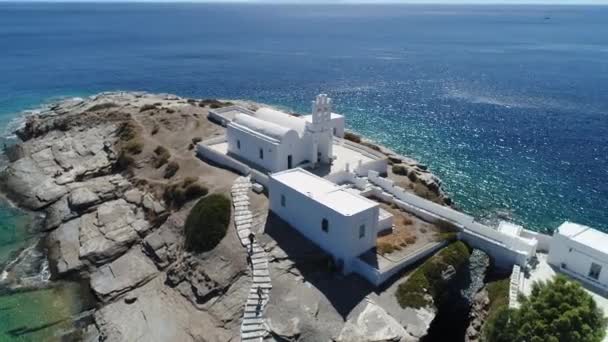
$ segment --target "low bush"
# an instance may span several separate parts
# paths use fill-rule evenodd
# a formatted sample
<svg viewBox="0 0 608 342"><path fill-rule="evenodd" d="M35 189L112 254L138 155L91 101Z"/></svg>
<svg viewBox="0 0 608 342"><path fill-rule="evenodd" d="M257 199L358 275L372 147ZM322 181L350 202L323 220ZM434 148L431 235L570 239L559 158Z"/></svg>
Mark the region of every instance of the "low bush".
<svg viewBox="0 0 608 342"><path fill-rule="evenodd" d="M405 282L399 285L395 295L401 307L405 307L418 308L430 305L438 300L445 289L447 282L442 278L442 274L450 266L457 270L468 261L470 253L466 245L462 242L458 241L451 244L429 259L416 269Z"/></svg>
<svg viewBox="0 0 608 342"><path fill-rule="evenodd" d="M145 104L140 108L139 112L144 112L150 110L155 109L157 108L157 104ZM158 105L160 105L159 103Z"/></svg>
<svg viewBox="0 0 608 342"><path fill-rule="evenodd" d="M215 109L230 106L234 104L231 102L223 102L216 99L205 99L199 102L199 106L202 107L208 106L213 109Z"/></svg>
<svg viewBox="0 0 608 342"><path fill-rule="evenodd" d="M195 181L197 180L192 181L192 178L185 178L182 182L178 182L167 186L164 192L163 197L167 205L175 209L181 208L184 204L199 197L204 196L208 193L208 189Z"/></svg>
<svg viewBox="0 0 608 342"><path fill-rule="evenodd" d="M215 248L224 237L230 222L231 210L231 205L230 201L226 196L219 194L213 194L199 200L197 204L193 207L188 216L185 223L186 249L190 251L199 252L204 252Z"/></svg>
<svg viewBox="0 0 608 342"><path fill-rule="evenodd" d="M381 255L389 254L396 250L397 248L392 244L384 242L381 242L377 243L377 253L379 253Z"/></svg>
<svg viewBox="0 0 608 342"><path fill-rule="evenodd" d="M180 166L179 165L176 161L172 161L167 164L167 165L164 172L164 178L168 179L172 177L176 174L179 169Z"/></svg>
<svg viewBox="0 0 608 342"><path fill-rule="evenodd" d="M192 144L195 145L203 140L202 139L201 137L195 137L193 138L192 139Z"/></svg>
<svg viewBox="0 0 608 342"><path fill-rule="evenodd" d="M117 133L119 137L121 140L126 141L134 139L138 136L138 132L137 127L134 122L130 121L124 121L119 127Z"/></svg>
<svg viewBox="0 0 608 342"><path fill-rule="evenodd" d="M157 134L160 128L161 127L157 124L159 123L154 122L153 127L151 131L151 135L153 135Z"/></svg>
<svg viewBox="0 0 608 342"><path fill-rule="evenodd" d="M94 105L87 109L87 111L91 112L94 111L106 110L107 109L118 107L118 104L111 102L104 102L106 103L101 103Z"/></svg>
<svg viewBox="0 0 608 342"><path fill-rule="evenodd" d="M128 171L132 169L135 165L135 159L130 155L124 152L120 152L122 153L119 153L115 163L114 164L114 170L117 172Z"/></svg>
<svg viewBox="0 0 608 342"><path fill-rule="evenodd" d="M418 177L417 176L416 172L414 170L410 170L409 174L408 172L407 175L408 179L412 182L416 182Z"/></svg>
<svg viewBox="0 0 608 342"><path fill-rule="evenodd" d="M128 141L123 145L123 150L128 153L131 154L138 154L142 152L144 146L143 142L137 139L133 139Z"/></svg>
<svg viewBox="0 0 608 342"><path fill-rule="evenodd" d="M437 234L437 236L436 241L447 241L449 242L456 241L458 236L456 232L444 232Z"/></svg>
<svg viewBox="0 0 608 342"><path fill-rule="evenodd" d="M159 168L162 166L167 163L171 155L168 149L163 146L160 145L155 148L154 152L155 154L153 158L155 168Z"/></svg>
<svg viewBox="0 0 608 342"><path fill-rule="evenodd" d="M344 139L357 143L360 143L361 141L361 137L353 133L349 132L345 132L344 137Z"/></svg>
<svg viewBox="0 0 608 342"><path fill-rule="evenodd" d="M392 171L394 174L406 176L407 174L407 169L404 165L398 164L392 166Z"/></svg>

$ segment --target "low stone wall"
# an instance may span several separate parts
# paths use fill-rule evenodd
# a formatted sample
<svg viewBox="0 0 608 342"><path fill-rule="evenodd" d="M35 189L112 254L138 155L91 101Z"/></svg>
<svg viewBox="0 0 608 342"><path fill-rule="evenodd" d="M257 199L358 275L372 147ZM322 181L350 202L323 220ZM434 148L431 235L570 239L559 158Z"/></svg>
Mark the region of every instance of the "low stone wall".
<svg viewBox="0 0 608 342"><path fill-rule="evenodd" d="M359 258L355 259L352 264L352 270L376 286L378 286L407 267L433 254L440 249L446 246L448 242L444 240L443 242L427 244L427 245L409 255L387 270L381 271L365 262Z"/></svg>
<svg viewBox="0 0 608 342"><path fill-rule="evenodd" d="M506 265L513 263L525 266L528 258L536 254L536 242L509 235L475 221L473 217L417 196L395 185L393 181L382 177L375 171L369 171L368 180L382 189L389 195L395 198L392 202L404 209L432 223L443 221L460 229L462 238L473 246L482 249L492 256L497 261ZM380 197L384 200L388 199Z"/></svg>
<svg viewBox="0 0 608 342"><path fill-rule="evenodd" d="M206 141L197 144L196 150L198 157L204 160L209 161L219 166L229 169L238 173L242 175L248 175L252 170L246 165L226 155L216 151L209 146L214 144L214 142ZM221 141L216 142L220 143Z"/></svg>

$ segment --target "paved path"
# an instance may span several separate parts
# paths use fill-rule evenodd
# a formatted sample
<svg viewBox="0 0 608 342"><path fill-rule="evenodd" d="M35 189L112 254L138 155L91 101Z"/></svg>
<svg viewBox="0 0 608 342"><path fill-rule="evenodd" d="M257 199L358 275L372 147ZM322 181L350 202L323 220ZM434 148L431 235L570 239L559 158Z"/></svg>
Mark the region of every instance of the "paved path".
<svg viewBox="0 0 608 342"><path fill-rule="evenodd" d="M239 177L235 181L231 190L232 200L235 211L234 218L238 236L242 244L248 251L251 257L252 273L252 281L249 293L244 309L243 318L241 326L241 341L261 341L267 335L268 331L264 318L264 309L269 300L270 292L272 286L269 272L268 261L268 256L265 250L259 246L255 238L253 243L250 243L249 237L251 230L253 220L253 216L249 208L249 192L251 188L251 183L249 177Z"/></svg>

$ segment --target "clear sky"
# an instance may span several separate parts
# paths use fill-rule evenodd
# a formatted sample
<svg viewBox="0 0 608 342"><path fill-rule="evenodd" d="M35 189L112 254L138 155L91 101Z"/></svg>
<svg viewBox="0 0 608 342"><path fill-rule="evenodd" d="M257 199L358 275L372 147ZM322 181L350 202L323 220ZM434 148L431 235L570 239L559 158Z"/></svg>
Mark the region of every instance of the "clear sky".
<svg viewBox="0 0 608 342"><path fill-rule="evenodd" d="M429 3L456 4L542 4L565 5L581 5L585 4L598 5L608 5L608 0L0 0L0 2L24 2L31 1L54 2L146 2L210 2L219 3L223 2L238 3L240 2L245 3L329 3L333 4L348 3L416 3L424 4Z"/></svg>

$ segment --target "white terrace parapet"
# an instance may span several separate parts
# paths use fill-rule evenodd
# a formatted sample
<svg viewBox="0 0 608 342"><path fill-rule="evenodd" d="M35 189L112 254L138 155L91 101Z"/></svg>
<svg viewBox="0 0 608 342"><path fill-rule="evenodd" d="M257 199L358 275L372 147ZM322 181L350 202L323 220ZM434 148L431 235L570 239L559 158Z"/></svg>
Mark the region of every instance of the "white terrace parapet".
<svg viewBox="0 0 608 342"><path fill-rule="evenodd" d="M373 184L378 186L401 202L407 204L410 209L416 212L422 210L422 215L428 217L429 213L441 220L448 222L461 229L464 238L471 237L466 241L486 247L494 245L498 248L507 249L515 253L510 259L524 267L528 259L534 256L536 252L537 240L532 238L526 238L504 233L475 221L473 217L417 196L404 190L403 188L396 186L392 180L381 177L376 171L368 171L368 180ZM503 255L505 251L500 251L499 255ZM526 258L521 258L522 254Z"/></svg>

